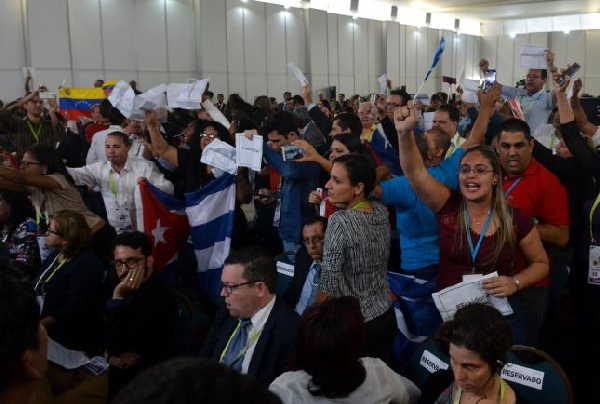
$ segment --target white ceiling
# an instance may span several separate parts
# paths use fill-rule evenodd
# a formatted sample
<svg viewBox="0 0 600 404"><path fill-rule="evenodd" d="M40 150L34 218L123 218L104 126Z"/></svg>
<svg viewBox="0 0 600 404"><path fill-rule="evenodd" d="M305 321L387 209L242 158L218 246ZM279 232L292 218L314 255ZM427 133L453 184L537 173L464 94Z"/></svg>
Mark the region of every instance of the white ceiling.
<svg viewBox="0 0 600 404"><path fill-rule="evenodd" d="M401 0L393 2L401 6L412 6L434 12L451 13L458 16L470 17L482 20L495 20L519 18L527 18L596 12L600 11L600 0L434 0L412 1Z"/></svg>

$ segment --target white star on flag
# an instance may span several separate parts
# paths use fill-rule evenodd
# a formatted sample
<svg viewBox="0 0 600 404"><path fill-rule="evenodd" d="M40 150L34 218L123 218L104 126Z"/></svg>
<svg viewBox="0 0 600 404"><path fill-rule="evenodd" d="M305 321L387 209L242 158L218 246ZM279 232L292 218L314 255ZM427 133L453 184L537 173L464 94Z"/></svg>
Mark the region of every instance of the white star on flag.
<svg viewBox="0 0 600 404"><path fill-rule="evenodd" d="M165 232L170 228L168 227L161 227L160 223L160 219L158 219L156 226L152 231L152 235L154 239L154 246L155 246L159 243L166 243L166 241L164 237Z"/></svg>

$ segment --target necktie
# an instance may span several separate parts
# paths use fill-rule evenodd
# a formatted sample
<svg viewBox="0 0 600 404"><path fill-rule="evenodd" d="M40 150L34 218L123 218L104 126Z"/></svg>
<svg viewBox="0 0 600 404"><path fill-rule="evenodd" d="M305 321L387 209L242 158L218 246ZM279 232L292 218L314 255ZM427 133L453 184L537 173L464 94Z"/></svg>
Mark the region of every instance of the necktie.
<svg viewBox="0 0 600 404"><path fill-rule="evenodd" d="M226 355L223 359L223 363L228 366L239 372L241 372L244 356L247 349L248 333L251 323L247 318L246 320L240 320L235 334L231 339Z"/></svg>

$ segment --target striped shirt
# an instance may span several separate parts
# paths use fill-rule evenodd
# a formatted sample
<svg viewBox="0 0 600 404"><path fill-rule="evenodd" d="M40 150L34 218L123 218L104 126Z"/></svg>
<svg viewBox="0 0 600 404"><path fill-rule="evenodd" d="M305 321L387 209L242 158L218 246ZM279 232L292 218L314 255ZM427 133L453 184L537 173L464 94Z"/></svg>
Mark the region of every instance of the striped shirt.
<svg viewBox="0 0 600 404"><path fill-rule="evenodd" d="M320 284L320 291L333 296L353 296L359 299L362 313L366 322L372 320L387 311L391 305L390 291L387 279L387 266L390 248L390 225L386 208L381 204L373 203L373 212L366 212L353 209L341 210L335 213L330 217L325 236L324 254Z"/></svg>

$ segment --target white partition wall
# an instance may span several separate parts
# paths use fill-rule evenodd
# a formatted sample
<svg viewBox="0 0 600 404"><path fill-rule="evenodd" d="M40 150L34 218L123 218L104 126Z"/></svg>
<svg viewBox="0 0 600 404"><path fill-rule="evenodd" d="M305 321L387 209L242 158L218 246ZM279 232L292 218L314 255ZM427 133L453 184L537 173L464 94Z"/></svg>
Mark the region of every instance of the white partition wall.
<svg viewBox="0 0 600 404"><path fill-rule="evenodd" d="M304 71L315 89L336 85L338 92L367 94L378 90L377 77L387 71L395 86L407 83L409 90L414 91L429 65L440 38L440 31L426 28L416 29L398 24L328 13L318 9L288 8L256 1L226 0L2 0L3 8L0 19L0 98L7 101L23 94L24 84L22 66L35 67L37 84L44 84L53 90L64 80L67 85L90 86L98 78L136 80L140 89L147 89L162 82L181 82L191 78L210 77L212 91L229 94L235 91L251 102L256 95L266 94L280 98L285 90L300 93L299 83L287 71L287 63L295 63ZM441 75L459 75L464 64L469 70L478 62L478 37L462 35L457 42L450 40L440 68L432 76L425 91L439 90ZM453 32L443 34L455 38Z"/></svg>

